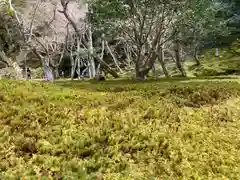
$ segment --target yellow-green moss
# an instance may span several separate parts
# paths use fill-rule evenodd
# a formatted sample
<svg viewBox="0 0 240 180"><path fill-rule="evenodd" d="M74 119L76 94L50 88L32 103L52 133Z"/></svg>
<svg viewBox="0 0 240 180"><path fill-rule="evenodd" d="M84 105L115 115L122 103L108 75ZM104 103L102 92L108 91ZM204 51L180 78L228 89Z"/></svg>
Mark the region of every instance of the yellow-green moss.
<svg viewBox="0 0 240 180"><path fill-rule="evenodd" d="M240 179L240 93L240 84L236 82L216 81L184 81L180 79L164 80L145 82L121 81L108 81L104 83L89 82L72 82L64 81L51 84L36 82L9 81L0 80L0 179L17 179L21 177L25 179L62 179L107 179L111 180L130 179Z"/></svg>

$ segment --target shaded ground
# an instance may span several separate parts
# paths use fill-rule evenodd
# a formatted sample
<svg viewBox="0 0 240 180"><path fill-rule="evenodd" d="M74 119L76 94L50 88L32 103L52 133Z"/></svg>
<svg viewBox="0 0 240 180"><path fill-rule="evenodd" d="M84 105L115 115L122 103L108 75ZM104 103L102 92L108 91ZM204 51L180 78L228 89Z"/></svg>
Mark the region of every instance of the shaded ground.
<svg viewBox="0 0 240 180"><path fill-rule="evenodd" d="M75 80L77 81L71 81L68 79L64 79L58 80L54 83L59 86L74 89L78 89L86 90L94 92L103 91L107 91L107 92L111 89L124 89L124 87L127 91L134 90L141 90L141 87L145 87L152 84L161 89L163 89L169 87L169 85L183 84L188 83L197 83L202 81L205 82L239 82L240 84L240 76L210 76L206 77L187 77L189 78L181 77L162 78L156 79L152 79L144 81L129 80L125 79L121 79L102 81L91 80L81 81Z"/></svg>
<svg viewBox="0 0 240 180"><path fill-rule="evenodd" d="M0 179L16 179L21 176L27 179L36 179L40 177L60 179L147 179L240 179L240 173L240 85L238 79L215 79L207 80L174 78L170 80L163 79L158 81L140 82L123 80L119 81L108 81L101 83L95 81L79 82L60 81L52 84L37 82L21 82L0 80Z"/></svg>
<svg viewBox="0 0 240 180"><path fill-rule="evenodd" d="M216 48L210 49L206 49L205 52L202 52L203 56L200 57L201 66L196 66L192 60L185 63L185 68L187 69L188 75L201 76L216 76L223 75L221 76L227 75L231 75L235 74L236 75L240 75L240 58L239 54L240 50L240 42L236 41L229 47L219 48L219 55L217 58L215 55Z"/></svg>

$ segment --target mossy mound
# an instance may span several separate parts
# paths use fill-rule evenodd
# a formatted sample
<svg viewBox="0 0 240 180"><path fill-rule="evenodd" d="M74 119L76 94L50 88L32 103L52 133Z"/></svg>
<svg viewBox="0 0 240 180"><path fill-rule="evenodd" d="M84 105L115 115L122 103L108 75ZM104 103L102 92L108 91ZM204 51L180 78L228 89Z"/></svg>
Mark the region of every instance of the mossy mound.
<svg viewBox="0 0 240 180"><path fill-rule="evenodd" d="M236 82L217 81L189 82L168 81L138 82L106 82L97 84L80 82L64 82L52 84L44 83L0 80L0 179L45 179L117 179L221 179L240 179L240 158L239 154L240 134L240 84Z"/></svg>

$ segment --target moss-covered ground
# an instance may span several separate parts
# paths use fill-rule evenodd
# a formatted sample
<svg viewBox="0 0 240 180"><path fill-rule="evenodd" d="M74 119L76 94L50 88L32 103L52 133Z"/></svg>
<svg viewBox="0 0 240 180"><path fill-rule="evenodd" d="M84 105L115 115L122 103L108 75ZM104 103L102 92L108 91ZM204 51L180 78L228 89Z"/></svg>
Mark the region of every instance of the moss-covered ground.
<svg viewBox="0 0 240 180"><path fill-rule="evenodd" d="M193 60L185 62L185 67L189 76L212 76L227 75L231 75L235 74L240 75L240 40L238 40L231 44L233 45L226 47L219 48L219 56L217 57L215 56L216 50L215 48L203 50L201 58L200 56L199 59L202 65L196 66Z"/></svg>
<svg viewBox="0 0 240 180"><path fill-rule="evenodd" d="M0 179L8 180L15 179L33 180L37 179L96 180L115 180L186 179L227 179L236 180L240 179L240 87L239 80L194 80L174 79L170 80L162 79L163 80L141 82L125 81L88 82L68 81L61 81L51 84L40 82L0 80Z"/></svg>

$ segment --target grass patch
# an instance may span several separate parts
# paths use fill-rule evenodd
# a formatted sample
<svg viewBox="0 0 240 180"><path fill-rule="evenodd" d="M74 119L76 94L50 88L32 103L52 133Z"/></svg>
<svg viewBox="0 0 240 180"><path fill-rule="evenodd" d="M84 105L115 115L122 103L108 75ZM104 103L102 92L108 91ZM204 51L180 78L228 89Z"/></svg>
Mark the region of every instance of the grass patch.
<svg viewBox="0 0 240 180"><path fill-rule="evenodd" d="M175 79L169 80L163 79L149 82L123 81L109 81L102 83L90 82L58 82L51 84L36 82L29 82L1 80L0 87L0 179L35 179L39 178L48 179L147 179L240 179L240 158L239 154L240 134L240 84L236 82L229 82L221 80L215 81L203 81L197 82L190 79L186 81Z"/></svg>

